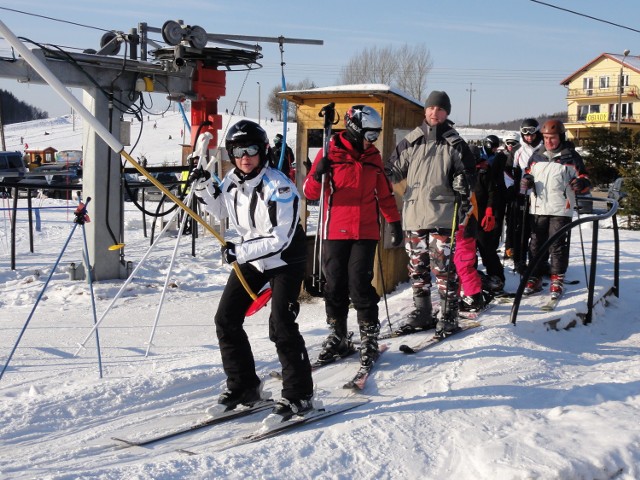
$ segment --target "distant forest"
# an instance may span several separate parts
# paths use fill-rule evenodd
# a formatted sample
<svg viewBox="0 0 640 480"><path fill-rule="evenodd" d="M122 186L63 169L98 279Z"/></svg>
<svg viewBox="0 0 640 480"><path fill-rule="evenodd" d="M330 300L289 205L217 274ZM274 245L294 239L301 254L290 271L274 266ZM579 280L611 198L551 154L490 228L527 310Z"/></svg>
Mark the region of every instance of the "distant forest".
<svg viewBox="0 0 640 480"><path fill-rule="evenodd" d="M0 89L0 97L1 107L0 111L2 115L1 123L6 125L16 123L24 122L32 120L43 119L48 118L48 112L44 111L19 100L10 92Z"/></svg>
<svg viewBox="0 0 640 480"><path fill-rule="evenodd" d="M477 128L491 130L505 130L518 131L522 122L525 118L496 123L492 123L476 124L472 125L472 128ZM549 119L557 119L566 122L568 118L567 110L562 112L558 112L551 114L543 114L538 116L526 117L529 118L535 118L539 123L541 125Z"/></svg>

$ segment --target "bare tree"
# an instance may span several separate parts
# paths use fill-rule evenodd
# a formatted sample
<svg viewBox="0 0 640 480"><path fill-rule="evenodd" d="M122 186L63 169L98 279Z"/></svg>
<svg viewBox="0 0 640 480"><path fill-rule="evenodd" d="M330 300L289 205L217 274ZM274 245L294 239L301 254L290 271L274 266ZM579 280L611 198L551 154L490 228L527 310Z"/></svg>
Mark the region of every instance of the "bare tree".
<svg viewBox="0 0 640 480"><path fill-rule="evenodd" d="M389 85L398 89L419 100L423 97L426 87L428 74L433 64L429 49L423 44L416 45L411 47L406 44L399 48L389 46L382 48L375 46L366 49L354 56L342 70L340 82L344 84L381 83Z"/></svg>
<svg viewBox="0 0 640 480"><path fill-rule="evenodd" d="M280 86L274 86L268 96L267 103L267 107L269 111L273 114L278 121L282 121L282 108L283 110L282 100L275 95L282 90Z"/></svg>
<svg viewBox="0 0 640 480"><path fill-rule="evenodd" d="M283 101L275 95L281 91L282 91L281 85L273 88L268 96L267 105L268 110L275 116L277 120L282 121L283 119ZM316 88L315 82L307 78L297 83L286 83L286 90L302 90ZM297 115L297 106L291 102L288 102L288 110L289 114L287 118L292 121L296 121Z"/></svg>

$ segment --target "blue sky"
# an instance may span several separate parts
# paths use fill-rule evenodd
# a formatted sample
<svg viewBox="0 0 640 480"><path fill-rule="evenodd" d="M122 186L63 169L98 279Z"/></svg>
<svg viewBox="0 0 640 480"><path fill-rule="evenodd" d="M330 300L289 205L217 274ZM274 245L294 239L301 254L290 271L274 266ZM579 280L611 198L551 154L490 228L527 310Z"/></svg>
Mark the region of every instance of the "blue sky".
<svg viewBox="0 0 640 480"><path fill-rule="evenodd" d="M199 25L209 33L323 40L324 46L286 44L284 48L285 74L287 81L296 82L308 78L320 86L337 85L341 66L365 47L424 43L430 50L434 68L428 78L428 89L447 90L452 100L452 118L460 127L468 123L493 122L566 110L565 90L560 81L603 52L618 53L630 48L632 55L640 55L640 34L555 9L527 0L460 0L456 1L406 0L395 2L325 2L244 0L240 2L168 1L113 1L108 2L24 0L18 3L2 1L0 6L60 19L103 29L129 30L142 22L159 28L168 20L182 19L186 24ZM266 116L265 94L281 82L280 53L277 44L263 43L263 69L251 72L231 72L227 74L227 95L220 100L220 110L232 109L237 97L247 102L247 115L257 117L259 89L262 101L262 117ZM16 34L39 42L83 49L98 47L102 31L0 10L0 18ZM640 2L636 0L597 1L591 0L547 0L552 4L640 30ZM70 109L47 87L19 84L14 80L0 79L0 87L56 116L67 113ZM0 55L8 55L7 43L1 40Z"/></svg>

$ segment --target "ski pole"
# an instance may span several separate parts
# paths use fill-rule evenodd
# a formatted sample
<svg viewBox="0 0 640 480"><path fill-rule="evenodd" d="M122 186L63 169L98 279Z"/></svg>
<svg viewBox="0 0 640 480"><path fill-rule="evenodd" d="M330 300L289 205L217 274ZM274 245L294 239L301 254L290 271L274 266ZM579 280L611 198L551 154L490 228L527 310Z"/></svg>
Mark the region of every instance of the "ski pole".
<svg viewBox="0 0 640 480"><path fill-rule="evenodd" d="M380 247L381 243L379 241L378 246L378 261L380 273L381 282L383 291L383 297L385 306L388 325L390 334L393 334L387 300L386 289L386 285L385 285L383 268L380 253Z"/></svg>
<svg viewBox="0 0 640 480"><path fill-rule="evenodd" d="M319 243L318 268L318 285L320 292L322 289L322 263L323 249L324 231L325 227L324 223L326 220L324 216L324 196L326 180L327 178L326 173L322 175L321 182L321 191L319 205L319 218L317 230L317 234L320 239ZM324 106L319 113L319 117L324 117L323 138L323 157L328 157L332 126L335 116L335 104L333 102Z"/></svg>
<svg viewBox="0 0 640 480"><path fill-rule="evenodd" d="M137 272L143 265L148 257L159 243L164 234L167 232L170 227L174 217L177 215L178 211L176 209L172 214L169 220L162 231L158 235L151 246L147 250L136 266L125 281L98 320L92 329L81 343L78 344L79 346L77 350L74 354L76 357L84 347L86 343L94 332L99 326L113 307L116 302L125 291L128 286L133 280Z"/></svg>
<svg viewBox="0 0 640 480"><path fill-rule="evenodd" d="M446 273L445 296L444 304L442 313L440 318L444 319L444 316L447 310L449 295L449 291L451 279L451 265L453 261L453 257L455 253L455 242L457 217L460 201L456 195L456 199L454 203L454 211L453 215L451 231L450 250L449 261L447 262Z"/></svg>
<svg viewBox="0 0 640 480"><path fill-rule="evenodd" d="M81 221L83 240L83 252L87 273L87 280L90 292L93 322L95 326L97 323L97 317L94 291L93 286L92 270L90 264L85 225L86 204L85 203L81 211L82 217L76 216L76 221ZM103 379L103 374L99 334L96 327L95 332L96 344L98 361L99 377ZM87 200L87 204L90 200L90 196Z"/></svg>
<svg viewBox="0 0 640 480"><path fill-rule="evenodd" d="M147 348L145 353L145 357L148 357L153 341L161 313L169 282L171 273L172 273L178 249L186 223L189 218L187 215L184 215L180 224L177 237L172 254L169 265L158 306L156 312L152 329L149 339L147 343ZM196 168L201 168L205 161L205 156L208 145L208 141L205 137L204 139L199 139L195 151L198 157L198 162ZM195 189L191 188L189 193L184 202L189 205L194 194Z"/></svg>
<svg viewBox="0 0 640 480"><path fill-rule="evenodd" d="M7 368L31 320L32 319L36 309L39 304L50 281L74 233L78 223L74 223L74 224L53 266L52 267L48 277L44 284L28 317L10 353L4 366L0 372L0 381ZM92 200L88 197L87 204Z"/></svg>
<svg viewBox="0 0 640 480"><path fill-rule="evenodd" d="M38 59L15 35L0 19L0 33L25 60L54 90L59 96L77 112L114 151L124 157L134 168L182 209L199 223L223 245L225 245L224 239L217 231L195 212L173 194L125 151L123 146L84 106L80 101L73 96L43 62ZM259 300L246 281L236 261L232 265L240 282L254 302Z"/></svg>

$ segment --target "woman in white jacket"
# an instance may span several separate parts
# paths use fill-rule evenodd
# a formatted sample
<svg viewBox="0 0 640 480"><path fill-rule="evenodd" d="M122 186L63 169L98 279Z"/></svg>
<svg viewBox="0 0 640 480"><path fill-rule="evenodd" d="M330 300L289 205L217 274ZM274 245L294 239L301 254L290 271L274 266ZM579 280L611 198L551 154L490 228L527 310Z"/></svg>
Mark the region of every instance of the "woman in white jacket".
<svg viewBox="0 0 640 480"><path fill-rule="evenodd" d="M283 173L269 166L272 153L266 132L255 122L241 120L229 129L225 145L234 168L225 177L219 186L202 170L195 171L191 176L200 179L194 188L205 209L220 220L227 218L241 238L241 243L226 242L221 251L224 260L230 264L237 261L244 277L253 291L259 291L268 281L272 289L271 310L269 321L269 337L274 342L282 367L283 381L282 398L274 408L274 412L286 418L311 410L313 389L310 364L305 344L296 322L299 311L298 297L305 271L306 255L305 235L300 223L300 199L295 186ZM245 313L252 301L233 270L221 297L215 317L215 323L224 370L227 376L227 389L217 400L229 410L240 404L250 405L261 399L260 380L255 371L255 364L248 338L243 328Z"/></svg>

